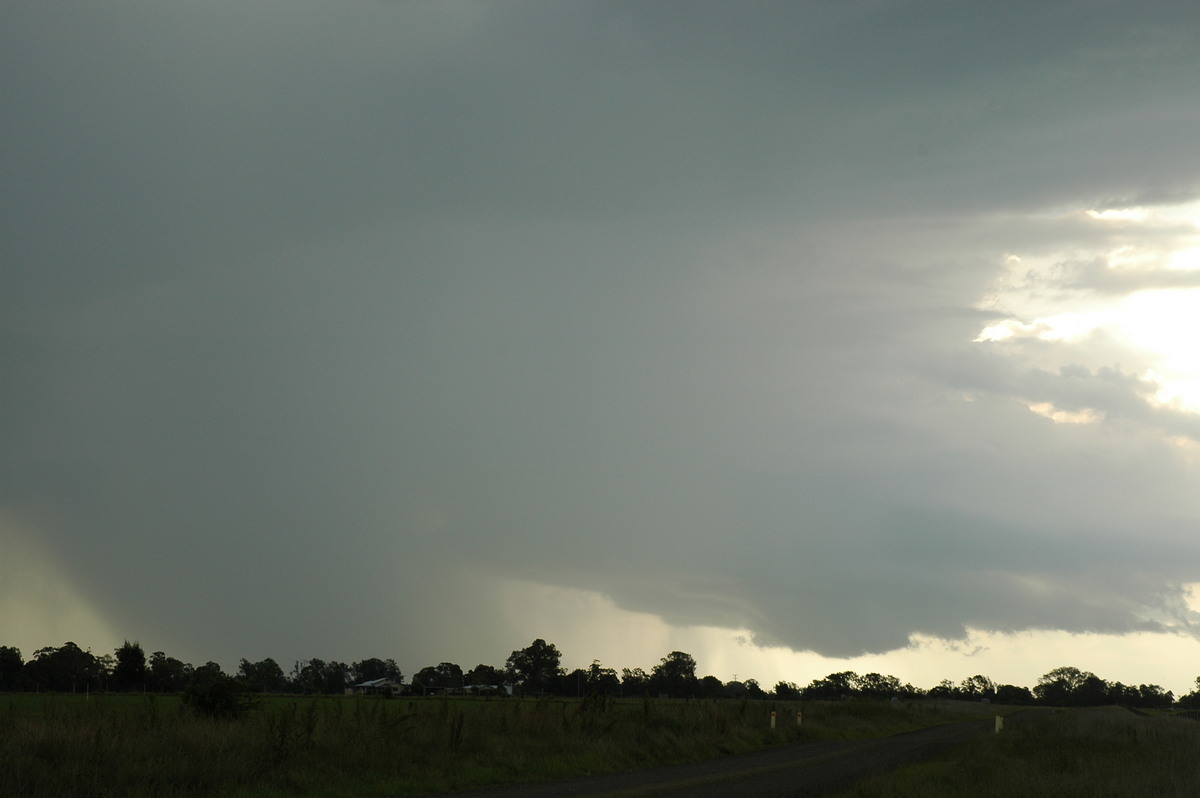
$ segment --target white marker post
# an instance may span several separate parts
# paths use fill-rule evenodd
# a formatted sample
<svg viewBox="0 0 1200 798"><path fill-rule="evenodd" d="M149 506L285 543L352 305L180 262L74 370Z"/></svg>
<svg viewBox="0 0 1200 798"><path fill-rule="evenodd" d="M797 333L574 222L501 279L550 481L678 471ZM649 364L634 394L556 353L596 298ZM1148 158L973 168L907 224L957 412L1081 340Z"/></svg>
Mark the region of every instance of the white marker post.
<svg viewBox="0 0 1200 798"><path fill-rule="evenodd" d="M770 728L775 730L776 726L776 712L771 710L770 715Z"/></svg>
<svg viewBox="0 0 1200 798"><path fill-rule="evenodd" d="M995 727L994 729L996 734L1000 733L1003 728L1003 717L999 715L995 715Z"/></svg>

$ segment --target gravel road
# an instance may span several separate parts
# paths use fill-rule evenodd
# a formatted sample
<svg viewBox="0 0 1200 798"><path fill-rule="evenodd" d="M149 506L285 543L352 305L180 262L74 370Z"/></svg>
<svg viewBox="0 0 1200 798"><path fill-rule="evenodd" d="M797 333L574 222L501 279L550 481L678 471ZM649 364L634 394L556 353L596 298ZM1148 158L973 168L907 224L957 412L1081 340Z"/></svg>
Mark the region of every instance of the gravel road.
<svg viewBox="0 0 1200 798"><path fill-rule="evenodd" d="M845 790L857 780L927 759L939 751L961 743L992 728L992 720L938 726L878 739L800 743L753 753L695 763L657 767L651 769L518 786L455 793L451 798L641 798L645 796L673 796L680 798L812 798Z"/></svg>

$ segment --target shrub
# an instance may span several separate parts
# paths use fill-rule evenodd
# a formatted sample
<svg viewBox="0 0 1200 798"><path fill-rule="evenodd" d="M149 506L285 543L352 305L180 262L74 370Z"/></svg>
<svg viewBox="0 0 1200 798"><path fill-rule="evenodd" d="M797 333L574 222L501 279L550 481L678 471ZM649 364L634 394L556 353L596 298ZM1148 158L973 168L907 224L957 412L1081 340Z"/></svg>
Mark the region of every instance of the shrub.
<svg viewBox="0 0 1200 798"><path fill-rule="evenodd" d="M183 704L197 714L214 718L231 719L243 716L251 709L254 703L252 698L244 693L241 684L235 679L224 674L219 673L194 681L181 695Z"/></svg>

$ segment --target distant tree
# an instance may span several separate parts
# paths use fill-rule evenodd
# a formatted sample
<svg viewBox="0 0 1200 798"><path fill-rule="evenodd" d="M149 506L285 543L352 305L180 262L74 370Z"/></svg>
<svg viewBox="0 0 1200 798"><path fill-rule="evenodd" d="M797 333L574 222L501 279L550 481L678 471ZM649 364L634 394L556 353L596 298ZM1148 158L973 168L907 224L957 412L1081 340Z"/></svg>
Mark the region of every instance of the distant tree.
<svg viewBox="0 0 1200 798"><path fill-rule="evenodd" d="M21 679L22 669L24 664L20 650L16 647L6 646L0 646L0 691L11 691L16 689Z"/></svg>
<svg viewBox="0 0 1200 798"><path fill-rule="evenodd" d="M1033 688L1033 692L1039 702L1051 706L1071 706L1080 705L1081 695L1079 691L1090 678L1095 680L1094 674L1082 671L1075 667L1065 666L1054 669L1040 677L1037 685ZM1105 697L1107 697L1107 689L1105 689Z"/></svg>
<svg viewBox="0 0 1200 798"><path fill-rule="evenodd" d="M782 681L778 681L773 690L773 694L777 699L794 701L801 699L801 689L794 682Z"/></svg>
<svg viewBox="0 0 1200 798"><path fill-rule="evenodd" d="M324 693L324 682L325 662L317 657L308 660L298 661L294 664L291 676L293 688L298 692L306 694Z"/></svg>
<svg viewBox="0 0 1200 798"><path fill-rule="evenodd" d="M710 699L722 697L725 693L725 684L717 677L713 675L706 675L698 680L696 687L696 696Z"/></svg>
<svg viewBox="0 0 1200 798"><path fill-rule="evenodd" d="M435 666L426 666L417 671L412 678L412 685L416 688L423 690L441 687L439 680L439 675Z"/></svg>
<svg viewBox="0 0 1200 798"><path fill-rule="evenodd" d="M25 664L23 672L35 686L42 690L66 692L77 692L102 686L107 675L104 669L104 663L89 652L81 650L75 643L69 641L59 648L47 647L34 652L34 659Z"/></svg>
<svg viewBox="0 0 1200 798"><path fill-rule="evenodd" d="M203 716L222 719L234 719L242 716L254 705L238 680L223 673L219 665L213 662L209 662L195 670L190 683L181 696L182 704L192 711Z"/></svg>
<svg viewBox="0 0 1200 798"><path fill-rule="evenodd" d="M506 662L506 668L515 675L524 693L535 694L543 693L551 689L560 673L561 652L553 645L539 638L524 649L514 650Z"/></svg>
<svg viewBox="0 0 1200 798"><path fill-rule="evenodd" d="M309 660L296 662L292 672L292 684L294 689L301 693L340 694L344 693L350 682L350 667L344 663L336 661L325 662L317 657Z"/></svg>
<svg viewBox="0 0 1200 798"><path fill-rule="evenodd" d="M100 689L105 690L109 689L112 679L112 675L116 666L116 658L111 654L95 655L95 660L97 667L96 675L93 684L93 689Z"/></svg>
<svg viewBox="0 0 1200 798"><path fill-rule="evenodd" d="M267 658L257 663L252 663L243 658L240 662L237 677L247 691L259 693L276 692L285 692L288 688L288 679L276 661L271 658Z"/></svg>
<svg viewBox="0 0 1200 798"><path fill-rule="evenodd" d="M1140 700L1141 696L1137 687L1123 684L1119 681L1107 682L1107 688L1106 703L1114 705L1119 705L1132 707L1140 705Z"/></svg>
<svg viewBox="0 0 1200 798"><path fill-rule="evenodd" d="M645 671L641 668L623 668L621 678L621 695L629 697L638 696L643 694L647 691L649 684L649 678Z"/></svg>
<svg viewBox="0 0 1200 798"><path fill-rule="evenodd" d="M685 697L695 693L698 685L695 674L697 665L696 660L690 654L680 651L673 651L653 667L650 676L650 685L652 692L665 693L673 697Z"/></svg>
<svg viewBox="0 0 1200 798"><path fill-rule="evenodd" d="M350 675L352 680L357 683L382 679L390 679L398 683L403 679L399 668L393 659L370 658L359 662L352 663L350 667Z"/></svg>
<svg viewBox="0 0 1200 798"><path fill-rule="evenodd" d="M761 687L757 680L752 678L747 678L744 683L747 698L758 700L764 699L769 696Z"/></svg>
<svg viewBox="0 0 1200 798"><path fill-rule="evenodd" d="M747 694L746 684L742 681L734 679L724 683L722 691L722 697L738 699L745 698Z"/></svg>
<svg viewBox="0 0 1200 798"><path fill-rule="evenodd" d="M996 688L994 682L988 677L981 675L975 675L963 680L959 687L959 696L970 700L994 699L996 695Z"/></svg>
<svg viewBox="0 0 1200 798"><path fill-rule="evenodd" d="M194 683L213 680L217 677L226 675L219 664L213 661L207 661L204 665L196 667L191 674L190 683Z"/></svg>
<svg viewBox="0 0 1200 798"><path fill-rule="evenodd" d="M1159 685L1150 685L1142 684L1137 689L1139 696L1138 707L1152 709L1167 709L1175 702L1173 692L1165 690Z"/></svg>
<svg viewBox="0 0 1200 798"><path fill-rule="evenodd" d="M152 653L149 660L148 688L159 692L174 693L183 690L190 680L193 670L192 666L172 657L167 656L163 651L157 651Z"/></svg>
<svg viewBox="0 0 1200 798"><path fill-rule="evenodd" d="M811 682L804 690L804 697L808 699L830 700L848 697L856 694L856 684L859 678L854 671L844 671L830 674L823 679Z"/></svg>
<svg viewBox="0 0 1200 798"><path fill-rule="evenodd" d="M603 667L599 660L593 660L586 673L587 694L609 696L619 694L621 686L620 681L617 675L615 669Z"/></svg>
<svg viewBox="0 0 1200 798"><path fill-rule="evenodd" d="M113 681L116 689L122 691L144 691L147 684L148 669L145 652L138 641L132 642L125 640L122 646L114 650L116 663L113 672Z"/></svg>
<svg viewBox="0 0 1200 798"><path fill-rule="evenodd" d="M554 680L551 687L547 692L556 695L582 697L587 693L587 671L581 668L577 668L569 672L562 671L558 677Z"/></svg>
<svg viewBox="0 0 1200 798"><path fill-rule="evenodd" d="M889 675L882 675L878 673L869 673L861 676L853 677L851 682L857 694L865 698L880 699L889 699L900 695L903 691L902 685L897 677Z"/></svg>
<svg viewBox="0 0 1200 798"><path fill-rule="evenodd" d="M1072 704L1078 706L1101 706L1107 704L1109 688L1106 682L1093 674L1088 673L1083 682L1074 692L1072 699Z"/></svg>
<svg viewBox="0 0 1200 798"><path fill-rule="evenodd" d="M337 661L327 662L324 678L324 693L329 694L344 694L351 683L350 672L350 665Z"/></svg>
<svg viewBox="0 0 1200 798"><path fill-rule="evenodd" d="M506 677L502 669L487 665L481 663L469 671L464 676L464 682L468 685L483 685L499 687L506 683Z"/></svg>
<svg viewBox="0 0 1200 798"><path fill-rule="evenodd" d="M460 666L454 663L448 662L441 662L436 668L441 686L452 689L461 689L464 685L464 675Z"/></svg>
<svg viewBox="0 0 1200 798"><path fill-rule="evenodd" d="M446 689L458 689L464 687L464 676L460 666L449 662L443 662L435 666L427 666L416 673L413 678L413 685L426 690L433 688Z"/></svg>
<svg viewBox="0 0 1200 798"><path fill-rule="evenodd" d="M996 687L996 700L998 703L1011 705L1028 705L1034 703L1034 696L1027 687L1006 684Z"/></svg>
<svg viewBox="0 0 1200 798"><path fill-rule="evenodd" d="M952 683L949 679L943 679L938 685L928 691L927 696L933 699L942 700L954 699L960 697L959 688Z"/></svg>

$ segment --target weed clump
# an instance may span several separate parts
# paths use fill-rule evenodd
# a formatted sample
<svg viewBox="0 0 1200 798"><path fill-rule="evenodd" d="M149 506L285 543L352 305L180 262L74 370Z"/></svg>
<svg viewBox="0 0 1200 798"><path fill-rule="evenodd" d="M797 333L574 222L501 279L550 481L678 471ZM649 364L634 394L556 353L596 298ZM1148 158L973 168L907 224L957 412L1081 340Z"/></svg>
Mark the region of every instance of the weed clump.
<svg viewBox="0 0 1200 798"><path fill-rule="evenodd" d="M226 720L240 718L247 714L254 705L253 699L244 692L240 683L233 678L224 674L218 673L193 682L181 695L183 705L199 715L210 718Z"/></svg>

